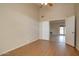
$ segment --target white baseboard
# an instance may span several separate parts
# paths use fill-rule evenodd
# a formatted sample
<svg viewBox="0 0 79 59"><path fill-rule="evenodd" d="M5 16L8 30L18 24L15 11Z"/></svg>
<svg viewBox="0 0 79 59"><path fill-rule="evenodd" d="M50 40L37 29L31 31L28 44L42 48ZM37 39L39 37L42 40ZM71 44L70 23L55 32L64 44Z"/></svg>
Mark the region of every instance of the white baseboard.
<svg viewBox="0 0 79 59"><path fill-rule="evenodd" d="M41 40L50 40L48 39L38 39Z"/></svg>
<svg viewBox="0 0 79 59"><path fill-rule="evenodd" d="M76 48L79 52L79 48L77 47Z"/></svg>
<svg viewBox="0 0 79 59"><path fill-rule="evenodd" d="M64 43L74 48L75 46L72 45L66 42Z"/></svg>
<svg viewBox="0 0 79 59"><path fill-rule="evenodd" d="M1 53L0 54L1 55L13 50L14 50L23 46L31 43L38 40L37 38L36 40L32 40L32 41L26 43L25 41L25 43L13 48L5 51Z"/></svg>

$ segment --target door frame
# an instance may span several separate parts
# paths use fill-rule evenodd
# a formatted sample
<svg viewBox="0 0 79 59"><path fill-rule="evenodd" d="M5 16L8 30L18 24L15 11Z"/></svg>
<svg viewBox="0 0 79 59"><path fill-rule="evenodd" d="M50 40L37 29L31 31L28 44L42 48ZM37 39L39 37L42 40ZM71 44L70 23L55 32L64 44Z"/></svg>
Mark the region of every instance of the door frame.
<svg viewBox="0 0 79 59"><path fill-rule="evenodd" d="M75 30L74 41L74 46L76 49L76 42L77 38L76 40L76 36L77 30L76 32L77 28L76 30L77 26L76 28L77 24L76 17L75 15Z"/></svg>
<svg viewBox="0 0 79 59"><path fill-rule="evenodd" d="M50 36L50 22L53 21L64 21L65 23L65 19L60 19L62 20L50 20L49 23L49 41L51 37ZM64 30L65 30L65 29L64 28Z"/></svg>

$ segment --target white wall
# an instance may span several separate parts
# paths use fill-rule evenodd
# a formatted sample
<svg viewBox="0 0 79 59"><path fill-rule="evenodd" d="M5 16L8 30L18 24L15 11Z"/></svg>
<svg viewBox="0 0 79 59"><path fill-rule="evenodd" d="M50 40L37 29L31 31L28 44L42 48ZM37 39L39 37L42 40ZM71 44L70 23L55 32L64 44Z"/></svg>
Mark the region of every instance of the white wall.
<svg viewBox="0 0 79 59"><path fill-rule="evenodd" d="M49 40L49 28L50 30L49 25L49 21L42 21L44 22L40 22L39 27L40 25L40 31L39 36L40 34L39 39Z"/></svg>
<svg viewBox="0 0 79 59"><path fill-rule="evenodd" d="M76 46L79 51L79 4L75 4L75 8L76 16Z"/></svg>
<svg viewBox="0 0 79 59"><path fill-rule="evenodd" d="M10 50L21 46L30 42L37 40L38 38L39 30L38 32L39 27L38 29L38 22L39 24L38 19L39 21L38 16L39 8L37 8L37 6L33 4L0 4L0 54L6 52L8 50Z"/></svg>

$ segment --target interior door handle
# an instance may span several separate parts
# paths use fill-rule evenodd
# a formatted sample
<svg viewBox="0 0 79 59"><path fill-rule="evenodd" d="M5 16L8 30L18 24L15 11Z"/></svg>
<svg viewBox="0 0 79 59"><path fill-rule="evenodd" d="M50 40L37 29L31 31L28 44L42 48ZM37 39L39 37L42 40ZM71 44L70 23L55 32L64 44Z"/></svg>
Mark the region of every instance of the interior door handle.
<svg viewBox="0 0 79 59"><path fill-rule="evenodd" d="M76 32L71 32L74 33Z"/></svg>

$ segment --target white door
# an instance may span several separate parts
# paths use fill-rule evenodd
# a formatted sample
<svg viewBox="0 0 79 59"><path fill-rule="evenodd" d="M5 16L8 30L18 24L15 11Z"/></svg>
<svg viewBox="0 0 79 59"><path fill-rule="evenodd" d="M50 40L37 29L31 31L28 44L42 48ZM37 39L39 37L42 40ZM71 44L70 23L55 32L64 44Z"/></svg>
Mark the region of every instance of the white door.
<svg viewBox="0 0 79 59"><path fill-rule="evenodd" d="M49 39L49 21L44 21L40 22L40 39L50 40Z"/></svg>
<svg viewBox="0 0 79 59"><path fill-rule="evenodd" d="M66 18L66 22L65 20L66 26L66 43L74 47L75 47L75 16L73 16Z"/></svg>

